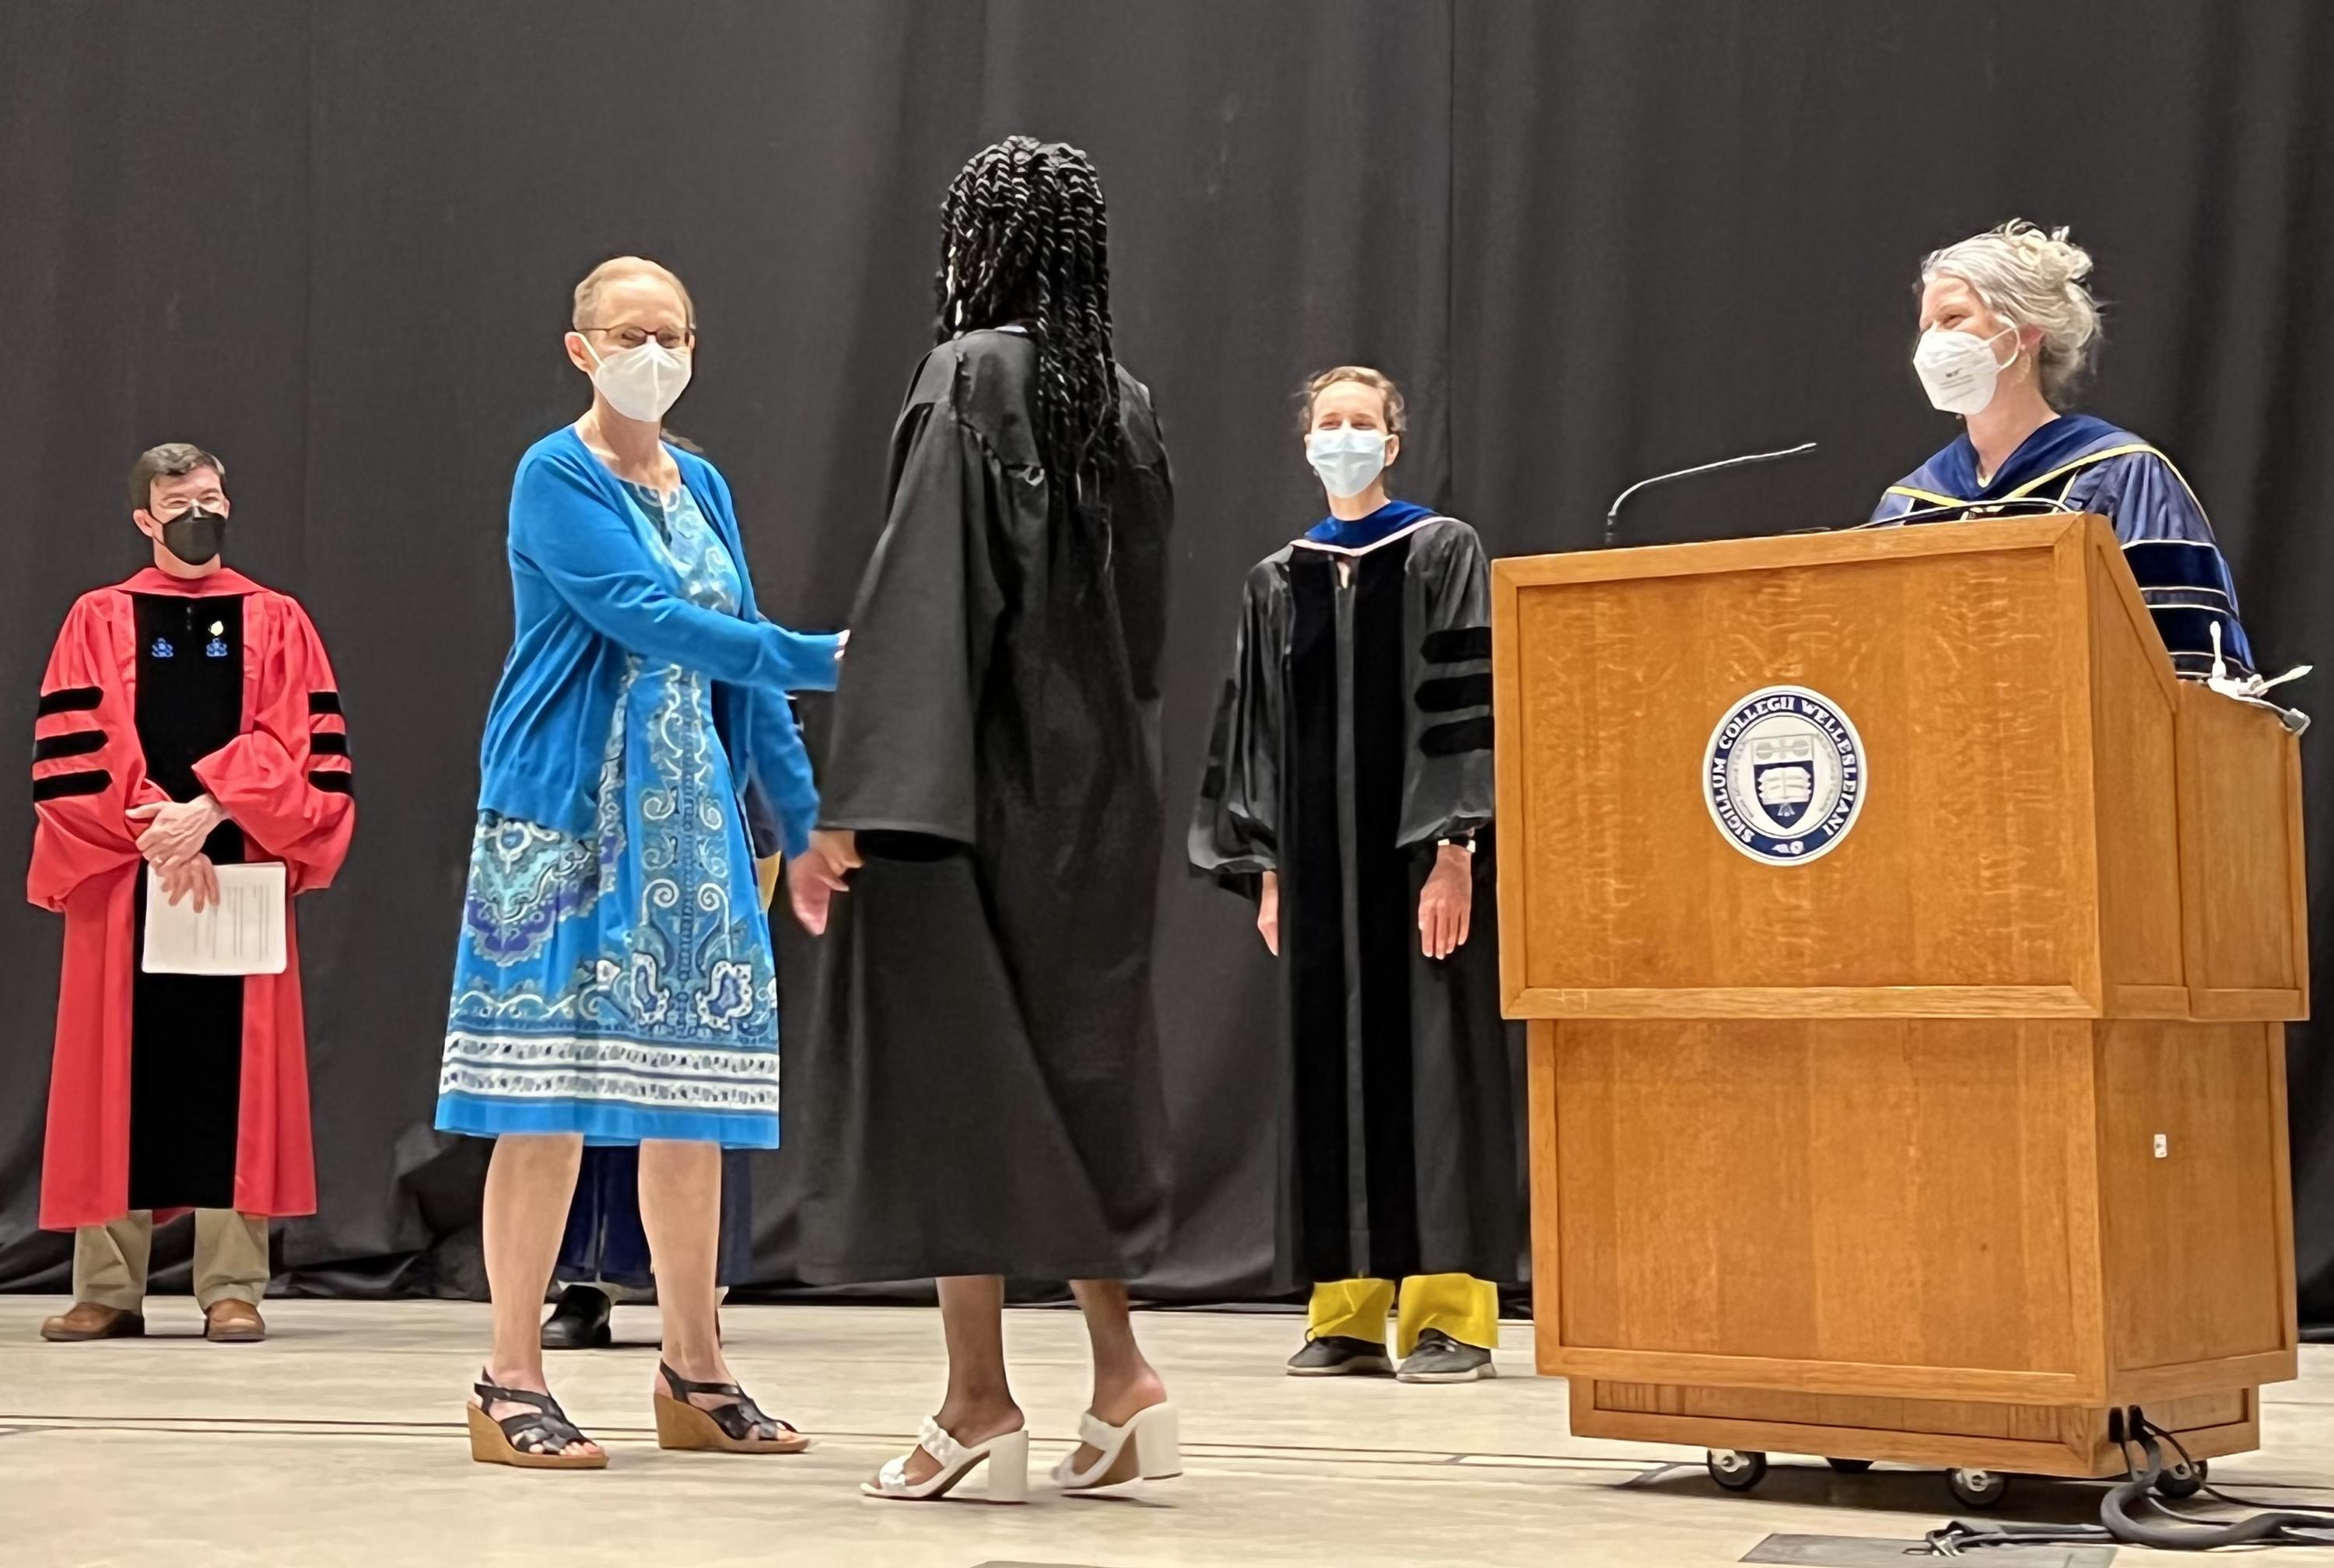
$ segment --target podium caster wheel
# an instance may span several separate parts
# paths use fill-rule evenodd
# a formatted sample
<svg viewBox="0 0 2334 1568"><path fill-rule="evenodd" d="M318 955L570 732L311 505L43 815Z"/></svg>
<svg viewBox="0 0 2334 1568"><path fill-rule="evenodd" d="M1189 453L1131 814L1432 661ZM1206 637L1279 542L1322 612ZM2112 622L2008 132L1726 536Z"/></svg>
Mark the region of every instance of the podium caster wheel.
<svg viewBox="0 0 2334 1568"><path fill-rule="evenodd" d="M1826 1462L1834 1470L1842 1474L1860 1474L1869 1471L1873 1467L1874 1461L1867 1459L1828 1457Z"/></svg>
<svg viewBox="0 0 2334 1568"><path fill-rule="evenodd" d="M2190 1463L2178 1463L2163 1470L2156 1478L2155 1489L2160 1496L2169 1500L2180 1500L2195 1496L2206 1484L2209 1477L2209 1461L2200 1459Z"/></svg>
<svg viewBox="0 0 2334 1568"><path fill-rule="evenodd" d="M1947 1487L1957 1503L1972 1509L1989 1509L1999 1505L2008 1493L2010 1477L2001 1473L1977 1469L1954 1469L1946 1473Z"/></svg>
<svg viewBox="0 0 2334 1568"><path fill-rule="evenodd" d="M1712 1481L1722 1488L1731 1492L1747 1493L1760 1485L1766 1476L1769 1467L1767 1456L1763 1452L1714 1449L1706 1451L1705 1467Z"/></svg>

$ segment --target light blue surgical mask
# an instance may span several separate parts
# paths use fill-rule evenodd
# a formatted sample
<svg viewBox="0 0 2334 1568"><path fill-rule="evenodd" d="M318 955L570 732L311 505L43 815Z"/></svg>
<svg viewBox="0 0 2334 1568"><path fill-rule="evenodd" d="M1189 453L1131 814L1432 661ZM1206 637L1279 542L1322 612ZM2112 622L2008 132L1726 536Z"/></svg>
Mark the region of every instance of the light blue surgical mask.
<svg viewBox="0 0 2334 1568"><path fill-rule="evenodd" d="M1350 427L1313 431L1307 438L1307 458L1331 496L1344 500L1367 490L1386 467L1387 436L1384 431Z"/></svg>

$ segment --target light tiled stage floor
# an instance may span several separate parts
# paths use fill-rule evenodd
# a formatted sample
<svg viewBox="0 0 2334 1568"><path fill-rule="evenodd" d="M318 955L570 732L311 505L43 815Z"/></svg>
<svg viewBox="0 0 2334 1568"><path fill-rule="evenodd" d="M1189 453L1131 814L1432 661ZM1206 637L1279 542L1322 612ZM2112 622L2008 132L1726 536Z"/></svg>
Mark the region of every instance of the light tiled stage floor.
<svg viewBox="0 0 2334 1568"><path fill-rule="evenodd" d="M554 1357L554 1376L571 1412L612 1448L612 1467L601 1475L542 1476L471 1465L461 1435L460 1403L483 1342L485 1309L458 1303L268 1303L274 1340L256 1348L205 1345L185 1297L153 1301L149 1341L50 1347L34 1335L54 1298L0 1297L0 1562L14 1565L489 1564L774 1565L1188 1564L1324 1568L1380 1563L1615 1563L1635 1568L1733 1563L1770 1532L1914 1538L1953 1511L1936 1475L1902 1470L1840 1478L1810 1460L1785 1461L1754 1498L1722 1496L1707 1483L1697 1452L1575 1439L1566 1433L1564 1384L1529 1377L1529 1328L1509 1325L1500 1382L1464 1388L1409 1388L1381 1380L1296 1380L1279 1374L1297 1320L1269 1315L1155 1313L1143 1319L1143 1336L1182 1404L1190 1474L1143 1503L1066 1501L1037 1484L1030 1507L882 1505L856 1497L856 1482L906 1442L938 1395L938 1322L928 1312L875 1308L739 1307L725 1314L735 1364L764 1403L818 1436L817 1448L798 1459L662 1454L649 1429L650 1348ZM2264 1451L2216 1468L2223 1485L2300 1484L2294 1498L2334 1502L2334 1351L2311 1351L2302 1380L2269 1392ZM1066 1446L1083 1400L1082 1334L1065 1312L1016 1312L1008 1338L1044 1467ZM2025 1482L2004 1517L2093 1518L2093 1489ZM651 1312L620 1308L619 1334L653 1334ZM2327 1562L2334 1554L2281 1552L2278 1563ZM2175 1560L2126 1549L2119 1564Z"/></svg>

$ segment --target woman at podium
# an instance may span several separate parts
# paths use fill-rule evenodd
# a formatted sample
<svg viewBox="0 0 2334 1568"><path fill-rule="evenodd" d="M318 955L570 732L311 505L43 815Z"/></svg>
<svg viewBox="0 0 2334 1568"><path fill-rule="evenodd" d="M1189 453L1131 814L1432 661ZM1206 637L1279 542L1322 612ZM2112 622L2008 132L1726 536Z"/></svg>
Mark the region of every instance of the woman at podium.
<svg viewBox="0 0 2334 1568"><path fill-rule="evenodd" d="M2102 515L2111 522L2179 675L2199 680L2213 674L2217 659L2235 679L2252 674L2253 659L2240 620L2233 580L2196 495L2165 456L2141 438L2094 416L2059 411L2088 366L2099 330L2098 307L2085 284L2092 258L2059 231L2016 220L1930 254L1921 267L1920 338L1913 366L1934 406L1966 422L1956 439L1886 492L1873 516L1876 522L1922 523L1989 515L2063 511Z"/></svg>

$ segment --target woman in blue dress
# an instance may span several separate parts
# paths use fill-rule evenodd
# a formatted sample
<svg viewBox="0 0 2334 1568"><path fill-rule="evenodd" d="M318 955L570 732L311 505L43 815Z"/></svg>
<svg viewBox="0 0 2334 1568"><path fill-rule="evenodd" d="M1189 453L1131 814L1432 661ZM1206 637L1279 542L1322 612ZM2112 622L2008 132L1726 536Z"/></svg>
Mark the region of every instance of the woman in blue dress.
<svg viewBox="0 0 2334 1568"><path fill-rule="evenodd" d="M2098 333L2098 308L2086 284L2092 259L2066 236L2016 220L1930 254L1921 267L1921 339L1913 363L1934 406L1966 420L1953 441L1883 495L1875 522L1928 522L1992 514L2059 510L2099 514L2110 521L2179 676L2202 680L2222 669L2239 681L2253 674L2252 654L2239 618L2233 582L2196 495L2165 455L2140 438L2095 416L2059 412L2088 365Z"/></svg>
<svg viewBox="0 0 2334 1568"><path fill-rule="evenodd" d="M481 794L449 1010L437 1126L497 1140L486 1188L484 1237L494 1313L494 1351L468 1409L474 1458L526 1467L602 1468L607 1459L548 1395L536 1326L584 1146L638 1147L640 1206L657 1280L665 1352L651 1398L662 1447L798 1452L805 1440L757 1409L728 1371L714 1315L722 1150L777 1146L779 1087L774 964L739 795L756 782L776 812L788 859L805 849L818 799L786 694L833 688L841 638L788 632L757 613L727 483L709 462L662 439L661 418L687 384L696 338L691 302L679 280L656 263L623 256L597 267L577 288L567 353L595 388L590 411L527 451L514 479L508 545L516 627L481 746Z"/></svg>
<svg viewBox="0 0 2334 1568"><path fill-rule="evenodd" d="M554 1275L561 1287L555 1309L543 1323L539 1340L544 1350L583 1350L612 1347L612 1308L621 1300L653 1301L654 1276L639 1202L639 1146L587 1145L583 1154ZM753 1227L751 1151L741 1148L723 1150L716 1272L717 1301L751 1275ZM779 877L783 844L776 819L758 788L749 785L743 796L749 844L757 859L757 896L768 911ZM700 449L669 429L666 441L701 455Z"/></svg>

